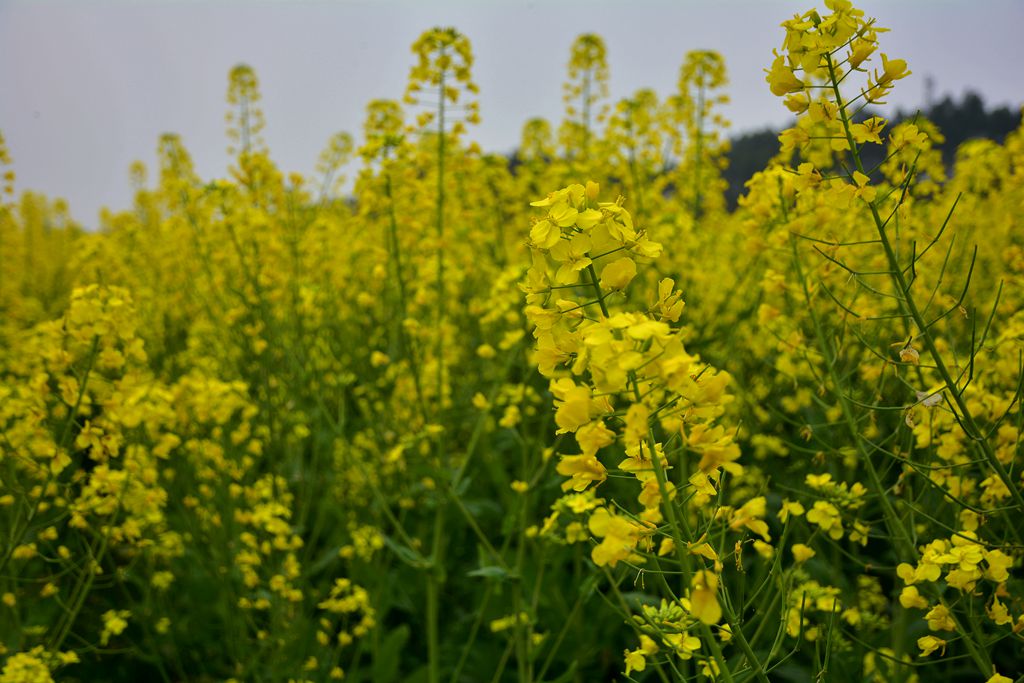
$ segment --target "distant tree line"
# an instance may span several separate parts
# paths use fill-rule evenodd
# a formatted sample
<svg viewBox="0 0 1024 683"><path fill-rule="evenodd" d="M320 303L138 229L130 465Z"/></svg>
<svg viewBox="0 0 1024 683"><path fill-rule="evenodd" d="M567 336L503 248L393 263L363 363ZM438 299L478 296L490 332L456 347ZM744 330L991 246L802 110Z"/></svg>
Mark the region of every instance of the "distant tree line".
<svg viewBox="0 0 1024 683"><path fill-rule="evenodd" d="M934 123L945 137L945 142L940 146L946 166L951 166L958 146L969 139L986 138L1002 143L1006 135L1021 124L1021 111L1004 106L992 109L987 108L983 99L978 93L968 91L959 101L948 95L942 99L918 111L907 112L899 109L889 123L889 128L902 121L922 116ZM735 207L738 197L743 193L745 182L756 172L764 168L768 160L778 152L778 130L765 129L760 131L746 133L732 138L728 166L723 175L728 182L727 199L730 208ZM863 112L864 117L872 116L872 112Z"/></svg>

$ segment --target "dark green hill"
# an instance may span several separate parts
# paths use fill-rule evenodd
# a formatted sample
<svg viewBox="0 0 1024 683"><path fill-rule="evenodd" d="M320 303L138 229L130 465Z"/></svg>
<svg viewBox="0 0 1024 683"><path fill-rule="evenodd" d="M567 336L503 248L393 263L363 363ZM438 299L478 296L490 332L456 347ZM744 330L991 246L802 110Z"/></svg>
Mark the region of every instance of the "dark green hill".
<svg viewBox="0 0 1024 683"><path fill-rule="evenodd" d="M943 157L947 166L951 165L958 146L967 140L977 138L988 138L1001 143L1007 134L1017 128L1021 121L1021 110L1014 111L1005 106L989 109L980 95L973 92L966 92L959 101L948 95L937 102L921 110L921 114L936 124L945 137L945 142L942 146ZM737 198L744 192L744 183L757 171L764 168L767 162L778 150L778 131L769 129L740 134L733 138L728 167L724 174L729 184L727 199L730 208L735 207ZM898 111L890 126L907 119L913 118L918 112Z"/></svg>

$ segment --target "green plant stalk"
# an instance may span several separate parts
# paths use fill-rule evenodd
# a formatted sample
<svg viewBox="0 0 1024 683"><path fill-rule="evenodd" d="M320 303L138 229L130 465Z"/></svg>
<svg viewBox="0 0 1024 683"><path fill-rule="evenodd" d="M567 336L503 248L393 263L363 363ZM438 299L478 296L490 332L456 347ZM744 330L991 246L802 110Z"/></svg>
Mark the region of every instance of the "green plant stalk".
<svg viewBox="0 0 1024 683"><path fill-rule="evenodd" d="M694 143L695 147L694 153L693 186L693 197L692 214L695 221L700 217L702 212L701 177L701 166L703 159L704 125L705 91L705 72L702 66L699 75L696 132Z"/></svg>
<svg viewBox="0 0 1024 683"><path fill-rule="evenodd" d="M399 319L396 327L399 338L408 355L418 405L423 420L427 422L427 412L421 384L419 359L417 352L404 326L404 322L407 316L407 298L397 223L397 219L393 194L393 187L391 175L386 165L388 160L384 158L382 165L382 173L384 177L384 186L385 194L388 204L388 224L391 247L389 255L392 261L395 272L395 279L398 286L399 302Z"/></svg>
<svg viewBox="0 0 1024 683"><path fill-rule="evenodd" d="M976 445L982 456L997 474L1014 498L1019 510L1024 510L1024 499L992 449L991 445L977 425L962 395L937 348L935 341L913 297L876 205L872 202L867 202L890 268L890 276L917 327L939 374L960 413L959 423L971 441ZM826 55L830 81L848 145L857 170L864 174L864 169L840 92L834 65L830 55ZM984 673L993 670L987 651L983 648L984 636L979 631L976 619L970 618L971 633L979 640L974 643L966 634L954 613L950 611L958 631L964 634L963 641L971 657ZM939 595L938 600L949 609L944 599ZM938 592L930 586L930 592Z"/></svg>
<svg viewBox="0 0 1024 683"><path fill-rule="evenodd" d="M437 294L438 298L437 315L438 320L437 359L437 391L438 413L443 412L443 383L444 319L446 311L445 299L444 225L445 190L444 185L445 161L445 73L442 69L439 88L440 97L439 102L437 164L437 208L436 223L437 241ZM440 55L444 56L443 47Z"/></svg>
<svg viewBox="0 0 1024 683"><path fill-rule="evenodd" d="M888 497L886 490L870 457L862 442L856 419L846 394L842 391L843 383L835 368L836 360L826 337L820 320L813 307L810 294L798 254L795 241L791 239L791 247L793 251L793 261L797 276L801 284L808 313L811 318L818 344L842 411L845 425L868 472L871 484L880 502L889 531L896 538L898 555L903 557L917 559L918 555L907 532Z"/></svg>
<svg viewBox="0 0 1024 683"><path fill-rule="evenodd" d="M436 216L437 248L437 339L436 343L437 385L437 417L441 418L444 411L444 327L445 308L444 255L444 210L445 198L444 183L445 161L445 72L442 68L439 83L437 169L437 212ZM439 606L439 593L444 581L443 571L445 508L442 501L438 501L432 538L430 564L427 575L426 606L428 662L428 683L440 683ZM444 430L437 439L438 465L444 452ZM445 51L442 46L440 56L444 57Z"/></svg>
<svg viewBox="0 0 1024 683"><path fill-rule="evenodd" d="M528 655L525 634L526 629L524 624L520 623L520 615L522 612L522 596L520 590L514 589L512 597L512 612L515 618L515 624L513 630L513 640L517 667L517 675L519 683L528 683L529 679L528 670Z"/></svg>
<svg viewBox="0 0 1024 683"><path fill-rule="evenodd" d="M889 265L891 278L906 305L907 310L920 331L920 335L949 394L947 400L952 400L960 414L960 422L967 436L1010 492L1019 510L1024 511L1024 497L996 455L970 411L955 380L947 367L924 318L913 297L878 210L874 202L867 202ZM830 79L847 141L857 171L864 173L864 169L840 92L834 66L831 56L826 55Z"/></svg>
<svg viewBox="0 0 1024 683"><path fill-rule="evenodd" d="M584 138L583 143L584 155L589 171L590 153L591 123L590 119L591 99L591 72L589 68L584 71L584 79L581 96L583 119L583 132Z"/></svg>
<svg viewBox="0 0 1024 683"><path fill-rule="evenodd" d="M450 683L458 683L463 669L474 644L475 643L494 589L494 584L489 584L486 588L468 637L462 651L459 661L458 661L450 679Z"/></svg>
<svg viewBox="0 0 1024 683"><path fill-rule="evenodd" d="M440 680L439 651L439 629L438 625L439 617L439 596L440 584L436 577L436 570L432 565L428 570L426 590L426 610L427 632L428 664L428 680L432 683L436 683Z"/></svg>
<svg viewBox="0 0 1024 683"><path fill-rule="evenodd" d="M557 636L554 640L536 678L542 682L571 626L575 624L578 615L584 603L584 594L578 593L575 601Z"/></svg>
<svg viewBox="0 0 1024 683"><path fill-rule="evenodd" d="M794 263L804 294L807 308L813 323L818 343L843 414L844 423L868 472L870 484L881 505L885 521L890 533L897 543L898 555L912 559L916 565L919 554L910 539L910 535L888 497L887 491L863 443L849 399L842 389L843 383L835 367L836 363L818 317L814 311L806 281L796 248L795 240L791 240ZM966 637L962 639L974 662L984 671L991 670L991 664L985 651ZM928 590L942 604L948 607L946 602L933 584L927 583ZM949 610L961 633L965 633L951 610Z"/></svg>
<svg viewBox="0 0 1024 683"><path fill-rule="evenodd" d="M500 658L494 674L491 679L491 683L499 683L502 679L508 660L512 653L514 646L514 641L509 639L509 642Z"/></svg>
<svg viewBox="0 0 1024 683"><path fill-rule="evenodd" d="M644 193L639 171L637 159L636 149L635 145L630 145L629 152L628 163L635 193L636 193L638 214L644 215Z"/></svg>

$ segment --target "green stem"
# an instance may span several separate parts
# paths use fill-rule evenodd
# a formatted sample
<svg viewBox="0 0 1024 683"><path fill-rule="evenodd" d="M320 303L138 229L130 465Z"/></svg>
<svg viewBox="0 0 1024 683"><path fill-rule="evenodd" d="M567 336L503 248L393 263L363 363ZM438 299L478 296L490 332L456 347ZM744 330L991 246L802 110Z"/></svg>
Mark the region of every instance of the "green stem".
<svg viewBox="0 0 1024 683"><path fill-rule="evenodd" d="M702 210L702 201L700 180L703 152L705 93L705 79L706 75L702 66L698 76L698 92L696 132L694 146L693 199L692 214L695 221L700 217Z"/></svg>
<svg viewBox="0 0 1024 683"><path fill-rule="evenodd" d="M836 397L839 402L845 426L868 473L872 487L880 503L889 532L896 541L897 557L917 560L918 555L910 537L889 498L887 489L883 484L868 451L864 446L850 400L843 390L843 382L836 368L838 360L832 352L832 348L825 334L822 324L813 307L810 294L800 261L795 241L791 240L794 267L803 290L806 308L811 319L819 349L822 355Z"/></svg>
<svg viewBox="0 0 1024 683"><path fill-rule="evenodd" d="M877 208L873 202L867 202L889 265L890 276L906 305L907 310L920 332L920 336L933 361L934 365L948 392L947 400L953 402L959 412L959 421L966 434L1009 491L1019 510L1024 510L1024 496L995 454L990 443L978 426L963 397L963 392L957 385L937 347L928 325L910 292L910 288ZM863 174L865 170L852 134L851 127L839 89L831 57L827 56L830 79L847 140L856 169Z"/></svg>
<svg viewBox="0 0 1024 683"><path fill-rule="evenodd" d="M791 241L794 263L803 289L805 300L835 393L841 408L845 424L867 470L872 488L881 505L886 524L897 545L898 553L917 561L919 557L910 535L889 499L888 493L865 447L849 397L843 390L844 384L836 368L837 361L811 304L810 292L801 267L795 241ZM964 412L964 420L970 417L959 393L942 360L914 302L876 206L868 202L876 228L890 265L890 273L910 313L918 327L941 375ZM857 170L863 173L863 168L843 102L831 57L826 55L832 88L847 140ZM954 614L957 630L966 635L962 640L971 657L983 671L991 670L991 663L985 650L969 638ZM936 585L927 583L927 589L939 603L948 606ZM976 625L972 621L972 631L977 635ZM990 444L974 441L984 447ZM1019 491L1008 487L1020 497ZM992 460L999 464L993 453Z"/></svg>
<svg viewBox="0 0 1024 683"><path fill-rule="evenodd" d="M590 149L591 125L590 121L591 97L591 72L588 68L584 73L581 97L582 110L583 116L583 140L584 160L587 165L587 170L589 173Z"/></svg>
<svg viewBox="0 0 1024 683"><path fill-rule="evenodd" d="M437 334L437 407L439 414L443 412L444 362L444 329L446 309L445 293L444 230L444 217L445 195L444 181L445 165L445 107L446 103L445 84L446 71L442 70L440 75L439 92L438 140L437 159L437 213L436 217L437 247ZM445 54L444 47L441 48L441 59Z"/></svg>
<svg viewBox="0 0 1024 683"><path fill-rule="evenodd" d="M450 683L458 683L461 677L461 673L463 669L475 643L494 589L496 584L491 583L486 587L471 628L469 635L463 648L462 653L450 679Z"/></svg>
<svg viewBox="0 0 1024 683"><path fill-rule="evenodd" d="M428 578L426 588L426 617L429 682L436 683L440 681L438 620L439 612L439 583L435 578L436 571L432 566L428 571Z"/></svg>
<svg viewBox="0 0 1024 683"><path fill-rule="evenodd" d="M444 411L444 336L445 320L444 241L444 208L445 198L444 183L445 161L445 106L446 102L445 81L446 71L442 68L438 87L439 101L437 163L437 211L436 218L437 248L437 333L435 362L437 366L436 381L437 416L440 421ZM442 567L444 548L445 507L442 501L438 501L432 539L430 564L427 577L427 615L428 677L429 683L440 683L439 608L439 593L444 581ZM437 463L439 466L445 450L443 429L437 440ZM446 55L443 45L440 52L441 59Z"/></svg>
<svg viewBox="0 0 1024 683"><path fill-rule="evenodd" d="M383 169L385 196L388 203L389 232L391 247L391 256L394 263L395 277L398 289L399 314L396 327L398 336L401 343L408 355L418 405L423 421L427 421L427 415L426 406L421 385L419 360L417 351L405 328L404 323L407 317L406 290L398 230L391 175L385 158Z"/></svg>

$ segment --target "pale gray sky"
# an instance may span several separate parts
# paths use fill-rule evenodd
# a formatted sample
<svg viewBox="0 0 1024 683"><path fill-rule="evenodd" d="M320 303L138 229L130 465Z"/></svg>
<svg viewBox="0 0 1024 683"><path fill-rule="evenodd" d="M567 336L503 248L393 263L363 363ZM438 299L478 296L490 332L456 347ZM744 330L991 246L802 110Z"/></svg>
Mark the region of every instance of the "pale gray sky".
<svg viewBox="0 0 1024 683"><path fill-rule="evenodd" d="M569 46L583 31L601 33L608 46L613 100L651 86L663 96L673 91L684 54L690 49L713 48L723 53L730 73L732 104L724 111L739 131L785 122L786 110L767 88L762 72L782 39L781 20L823 2L819 0L668 0L623 2L564 0L246 2L0 1L0 126L14 159L18 187L69 199L74 217L94 227L99 207L128 208L131 198L127 167L136 158L153 167L158 136L165 131L179 132L204 177L223 176L227 163L224 120L227 74L234 64L247 61L258 72L267 122L265 138L282 169L310 172L322 147L336 130L359 133L366 103L373 98L401 98L412 59L409 46L423 30L435 25L455 25L473 41L483 122L470 133L488 151L510 151L517 143L522 122L535 115L558 121ZM935 78L938 94L978 90L991 105L1024 103L1024 0L860 0L857 4L893 31L882 36L882 51L907 60L914 74L899 86L890 103L911 108L923 102L925 75Z"/></svg>

